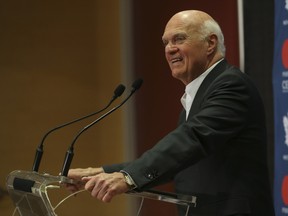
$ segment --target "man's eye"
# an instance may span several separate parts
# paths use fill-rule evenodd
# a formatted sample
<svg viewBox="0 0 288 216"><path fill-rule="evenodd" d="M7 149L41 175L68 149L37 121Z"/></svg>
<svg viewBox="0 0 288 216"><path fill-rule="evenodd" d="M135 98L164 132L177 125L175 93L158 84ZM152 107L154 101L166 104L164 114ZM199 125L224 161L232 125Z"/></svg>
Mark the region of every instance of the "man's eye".
<svg viewBox="0 0 288 216"><path fill-rule="evenodd" d="M164 47L166 47L168 43L168 41L164 41L164 39L162 42Z"/></svg>
<svg viewBox="0 0 288 216"><path fill-rule="evenodd" d="M186 38L185 36L177 36L175 39L175 40L176 43L180 43L184 41Z"/></svg>

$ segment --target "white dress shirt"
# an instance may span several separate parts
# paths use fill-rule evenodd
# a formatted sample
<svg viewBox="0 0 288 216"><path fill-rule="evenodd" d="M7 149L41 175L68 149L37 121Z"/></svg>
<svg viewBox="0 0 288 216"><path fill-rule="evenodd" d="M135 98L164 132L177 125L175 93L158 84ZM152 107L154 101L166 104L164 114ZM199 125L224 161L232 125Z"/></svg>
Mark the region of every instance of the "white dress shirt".
<svg viewBox="0 0 288 216"><path fill-rule="evenodd" d="M186 121L188 118L189 112L190 110L196 94L200 86L204 79L219 62L223 60L223 58L215 63L210 67L203 73L187 85L186 85L185 89L185 93L183 95L181 99L181 102L183 106L186 111Z"/></svg>

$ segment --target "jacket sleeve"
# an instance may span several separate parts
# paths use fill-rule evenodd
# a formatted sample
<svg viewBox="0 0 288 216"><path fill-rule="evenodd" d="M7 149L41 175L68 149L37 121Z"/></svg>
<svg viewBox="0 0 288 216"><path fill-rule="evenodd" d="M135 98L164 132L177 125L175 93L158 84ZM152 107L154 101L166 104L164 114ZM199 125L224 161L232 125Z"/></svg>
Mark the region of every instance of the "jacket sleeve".
<svg viewBox="0 0 288 216"><path fill-rule="evenodd" d="M104 172L109 173L118 172L122 170L131 163L127 162L125 163L113 164L109 165L105 165L102 167L104 170Z"/></svg>

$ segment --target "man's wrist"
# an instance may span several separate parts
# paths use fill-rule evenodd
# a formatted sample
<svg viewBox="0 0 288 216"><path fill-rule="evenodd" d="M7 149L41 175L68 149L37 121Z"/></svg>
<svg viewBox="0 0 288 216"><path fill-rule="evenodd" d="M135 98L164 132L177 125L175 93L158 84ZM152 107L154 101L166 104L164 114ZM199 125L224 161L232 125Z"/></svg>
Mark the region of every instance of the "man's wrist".
<svg viewBox="0 0 288 216"><path fill-rule="evenodd" d="M122 170L120 172L123 174L125 183L128 185L129 189L129 190L133 190L133 189L137 188L137 186L131 176L126 172Z"/></svg>

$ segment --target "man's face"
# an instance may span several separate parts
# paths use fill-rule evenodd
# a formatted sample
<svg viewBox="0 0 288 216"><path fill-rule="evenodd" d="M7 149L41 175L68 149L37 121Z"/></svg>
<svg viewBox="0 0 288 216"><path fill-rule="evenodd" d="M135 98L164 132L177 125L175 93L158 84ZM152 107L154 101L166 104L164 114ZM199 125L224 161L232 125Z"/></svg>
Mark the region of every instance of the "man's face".
<svg viewBox="0 0 288 216"><path fill-rule="evenodd" d="M178 17L173 17L166 26L164 33L162 37L163 43L165 47L165 53L166 59L169 65L172 72L172 76L180 80L186 85L189 83L205 71L207 66L207 47L208 45L206 40L200 38L194 26L193 28L184 23L182 19Z"/></svg>

